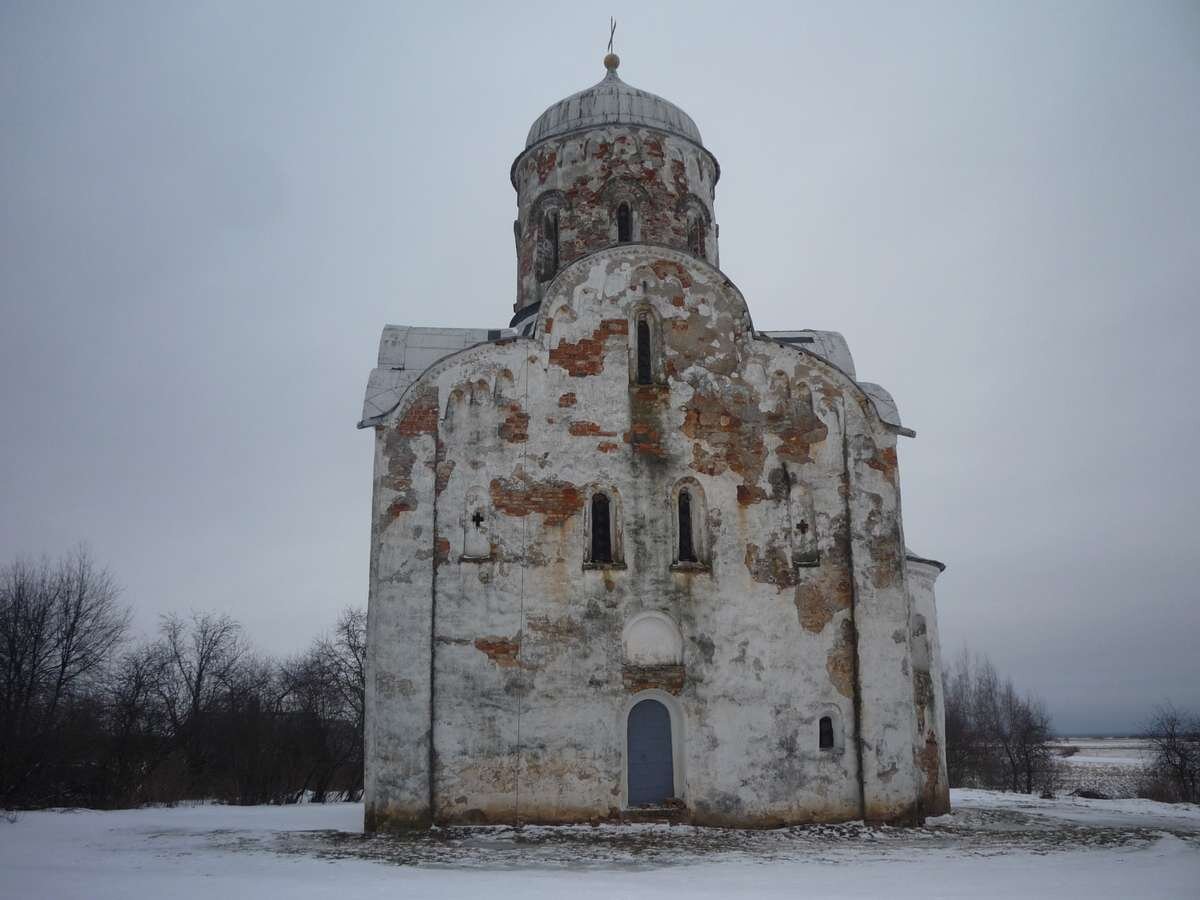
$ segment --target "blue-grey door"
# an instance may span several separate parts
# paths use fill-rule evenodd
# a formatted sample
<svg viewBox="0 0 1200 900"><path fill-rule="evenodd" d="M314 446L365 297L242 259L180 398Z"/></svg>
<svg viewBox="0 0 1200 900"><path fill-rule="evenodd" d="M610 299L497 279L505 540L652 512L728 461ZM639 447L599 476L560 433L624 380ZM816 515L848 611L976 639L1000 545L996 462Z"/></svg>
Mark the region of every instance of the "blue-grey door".
<svg viewBox="0 0 1200 900"><path fill-rule="evenodd" d="M627 732L628 770L628 802L630 807L663 805L665 800L674 796L674 782L671 725L669 712L665 706L657 700L647 699L636 704L629 713Z"/></svg>

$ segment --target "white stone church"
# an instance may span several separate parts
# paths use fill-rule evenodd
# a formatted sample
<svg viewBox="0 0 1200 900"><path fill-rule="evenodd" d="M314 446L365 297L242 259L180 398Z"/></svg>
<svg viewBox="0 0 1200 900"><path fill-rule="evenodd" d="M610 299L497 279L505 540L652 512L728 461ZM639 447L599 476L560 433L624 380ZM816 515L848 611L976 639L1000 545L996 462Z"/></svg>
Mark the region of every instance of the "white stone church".
<svg viewBox="0 0 1200 900"><path fill-rule="evenodd" d="M551 823L658 818L708 825L765 826L858 819L911 822L948 810L941 678L933 585L943 565L907 552L901 517L897 437L913 437L884 388L859 380L841 334L807 330L759 332L744 296L720 267L714 195L721 169L692 119L673 103L624 83L611 53L601 82L554 104L536 119L510 173L517 194L515 315L505 330L385 327L360 426L375 429L366 734L366 826L370 830L452 823Z"/></svg>

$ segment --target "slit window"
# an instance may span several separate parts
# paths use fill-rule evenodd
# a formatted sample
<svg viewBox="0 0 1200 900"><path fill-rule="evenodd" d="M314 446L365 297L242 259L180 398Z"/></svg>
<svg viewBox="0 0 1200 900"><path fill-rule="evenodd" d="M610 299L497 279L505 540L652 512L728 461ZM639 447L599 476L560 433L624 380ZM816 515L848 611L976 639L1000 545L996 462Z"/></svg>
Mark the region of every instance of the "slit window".
<svg viewBox="0 0 1200 900"><path fill-rule="evenodd" d="M628 203L622 202L617 209L617 221L618 243L627 243L632 241L632 215Z"/></svg>
<svg viewBox="0 0 1200 900"><path fill-rule="evenodd" d="M547 281L553 278L557 271L559 263L559 224L558 211L553 209L545 212L542 219L537 241L537 273L539 281Z"/></svg>
<svg viewBox="0 0 1200 900"><path fill-rule="evenodd" d="M692 506L690 493L685 490L680 492L678 499L678 527L679 537L678 558L680 562L697 562L692 526Z"/></svg>
<svg viewBox="0 0 1200 900"><path fill-rule="evenodd" d="M705 250L705 231L703 219L698 215L694 214L689 222L688 235L688 242L690 251L696 256L702 259L706 257Z"/></svg>
<svg viewBox="0 0 1200 900"><path fill-rule="evenodd" d="M828 716L820 717L819 724L819 749L824 750L830 750L834 748L834 734L832 717Z"/></svg>
<svg viewBox="0 0 1200 900"><path fill-rule="evenodd" d="M648 385L652 383L651 331L648 319L644 316L638 319L636 328L637 342L637 375L636 380L638 385Z"/></svg>
<svg viewBox="0 0 1200 900"><path fill-rule="evenodd" d="M591 563L613 563L612 548L610 502L608 496L602 493L597 493L592 496L591 507Z"/></svg>

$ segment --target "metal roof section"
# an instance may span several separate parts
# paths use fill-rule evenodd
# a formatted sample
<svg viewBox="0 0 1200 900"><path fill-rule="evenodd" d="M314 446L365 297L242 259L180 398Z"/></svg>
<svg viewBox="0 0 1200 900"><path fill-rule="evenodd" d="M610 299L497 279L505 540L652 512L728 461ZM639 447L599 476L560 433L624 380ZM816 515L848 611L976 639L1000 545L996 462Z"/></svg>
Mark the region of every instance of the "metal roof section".
<svg viewBox="0 0 1200 900"><path fill-rule="evenodd" d="M854 362L847 341L839 332L811 330L760 332L762 336L786 345L799 347L833 365L849 376L868 396L881 420L898 434L908 437L916 437L916 432L902 424L897 405L889 392L878 384L857 381Z"/></svg>
<svg viewBox="0 0 1200 900"><path fill-rule="evenodd" d="M930 558L921 556L913 552L910 548L906 548L906 560L913 563L929 565L936 568L941 572L945 570L946 566L943 562Z"/></svg>
<svg viewBox="0 0 1200 900"><path fill-rule="evenodd" d="M546 139L581 129L616 123L646 126L679 136L703 146L700 132L694 120L676 105L654 94L634 88L621 80L615 71L619 62L611 55L606 61L607 73L599 83L553 104L535 120L527 136L526 149Z"/></svg>
<svg viewBox="0 0 1200 900"><path fill-rule="evenodd" d="M512 332L498 329L466 329L421 327L386 325L382 331L377 366L370 374L365 394L360 428L371 427L395 407L405 391L425 369L440 359L471 346L496 340Z"/></svg>
<svg viewBox="0 0 1200 900"><path fill-rule="evenodd" d="M857 382L859 386L868 396L881 420L899 434L909 437L916 437L916 432L902 424L898 408L891 394L880 385L868 382Z"/></svg>
<svg viewBox="0 0 1200 900"><path fill-rule="evenodd" d="M841 333L830 331L806 330L761 332L763 335L781 343L800 347L832 364L855 380L856 376L854 362L847 342Z"/></svg>

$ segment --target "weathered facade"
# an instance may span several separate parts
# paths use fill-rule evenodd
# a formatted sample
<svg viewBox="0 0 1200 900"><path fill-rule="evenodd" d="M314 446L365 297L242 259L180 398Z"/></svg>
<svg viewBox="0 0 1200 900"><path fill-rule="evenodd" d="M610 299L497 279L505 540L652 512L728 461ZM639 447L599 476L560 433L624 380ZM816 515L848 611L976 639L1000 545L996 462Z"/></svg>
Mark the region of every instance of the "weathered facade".
<svg viewBox="0 0 1200 900"><path fill-rule="evenodd" d="M511 169L518 197L516 314L507 330L385 328L361 423L376 434L368 640L366 816L368 829L478 822L574 822L654 814L700 824L760 826L854 819L913 821L948 809L934 586L941 564L905 552L895 443L908 435L886 390L857 380L845 340L830 332L757 332L742 294L720 270L713 202L719 168L691 119L668 102L625 85L611 55L603 82L546 110Z"/></svg>

